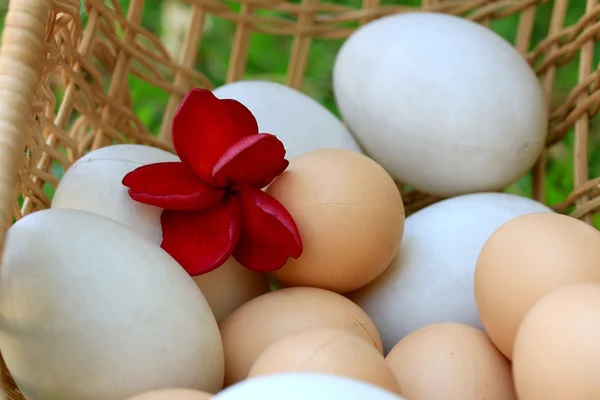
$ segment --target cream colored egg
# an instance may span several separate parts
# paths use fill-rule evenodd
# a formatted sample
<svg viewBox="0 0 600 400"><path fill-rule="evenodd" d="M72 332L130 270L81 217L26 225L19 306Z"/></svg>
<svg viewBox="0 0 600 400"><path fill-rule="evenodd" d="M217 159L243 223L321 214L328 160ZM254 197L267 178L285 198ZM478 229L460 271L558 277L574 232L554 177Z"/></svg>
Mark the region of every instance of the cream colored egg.
<svg viewBox="0 0 600 400"><path fill-rule="evenodd" d="M141 166L154 163L180 161L177 156L168 152L148 146L129 144L104 147L87 154L74 163L65 173L56 190L52 202L52 208L58 208L77 209L95 213L117 221L129 227L159 245L162 240L162 231L160 225L160 217L162 209L134 201L129 196L126 188L122 183L123 176Z"/></svg>
<svg viewBox="0 0 600 400"><path fill-rule="evenodd" d="M51 209L34 213L16 222L9 230L0 273L0 317L3 322L0 332L0 350L15 381L28 400L60 399L65 400L120 400L147 391L175 387L215 392L222 387L224 370L223 348L216 321L204 297L191 278L169 255L153 243L124 226L107 218L79 210Z"/></svg>
<svg viewBox="0 0 600 400"><path fill-rule="evenodd" d="M186 389L164 389L162 390L152 391L137 395L126 400L210 400L214 397L209 393Z"/></svg>
<svg viewBox="0 0 600 400"><path fill-rule="evenodd" d="M228 84L213 90L215 96L222 99L229 98L237 100L246 106L253 114L257 120L260 132L274 134L284 143L286 151L286 158L290 159L304 153L321 148L340 148L360 152L360 148L353 137L340 120L327 109L305 94L278 83L254 80L255 81L240 81Z"/></svg>
<svg viewBox="0 0 600 400"><path fill-rule="evenodd" d="M460 196L442 201L421 210L407 218L399 254L388 269L372 283L349 295L373 320L380 332L386 353L401 339L416 329L438 322L454 322L482 328L474 297L474 273L478 255L487 240L496 229L509 220L524 214L539 212L552 212L546 206L530 199L504 193L480 193Z"/></svg>
<svg viewBox="0 0 600 400"><path fill-rule="evenodd" d="M522 216L511 220L495 231L486 242L479 255L474 276L474 286L476 303L483 325L493 342L504 355L511 359L516 333L529 309L543 296L563 286L572 284L589 282L600 283L600 232L584 222L569 216L553 213L535 213Z"/></svg>
<svg viewBox="0 0 600 400"><path fill-rule="evenodd" d="M588 283L565 286L551 292L539 300L528 312L518 330L515 342L513 360L513 374L519 400L600 400L600 382L598 378L600 370L600 285Z"/></svg>
<svg viewBox="0 0 600 400"><path fill-rule="evenodd" d="M253 377L288 372L307 372L324 373L347 377L372 384L394 393L400 394L398 382L381 353L363 339L347 331L328 328L309 328L284 337L267 348L257 359L247 377Z"/></svg>
<svg viewBox="0 0 600 400"><path fill-rule="evenodd" d="M385 390L367 383L343 377L327 374L305 373L282 373L284 374L269 375L245 380L220 392L215 396L213 400L404 400L403 398Z"/></svg>
<svg viewBox="0 0 600 400"><path fill-rule="evenodd" d="M405 216L402 198L398 188L388 173L375 161L361 154L341 149L323 149L310 152L290 160L289 168L267 188L267 192L287 208L294 219L302 239L304 253L297 259L289 258L285 265L271 274L287 286L304 286L317 287L341 293L345 293L359 288L372 281L388 267L398 251L403 233Z"/></svg>
<svg viewBox="0 0 600 400"><path fill-rule="evenodd" d="M368 154L384 166L396 179L424 192L442 196L449 196L502 189L526 173L533 165L543 148L547 131L547 109L543 91L533 70L513 46L491 30L466 19L439 13L416 12L398 14L378 19L362 27L349 37L337 55L333 72L334 94L343 119Z"/></svg>
<svg viewBox="0 0 600 400"><path fill-rule="evenodd" d="M324 327L346 331L358 336L381 353L382 346L379 334L367 315L355 304L341 295L322 289L306 287L293 287L267 293L248 302L233 312L220 326L225 356L225 386L231 385L246 378L255 361L267 347L286 336L309 328Z"/></svg>
<svg viewBox="0 0 600 400"><path fill-rule="evenodd" d="M447 400L451 399L470 400L517 400L512 378L510 362L501 354L484 332L466 325L451 323L439 323L420 328L402 339L392 350L385 359L395 374L402 389L402 394L411 400Z"/></svg>
<svg viewBox="0 0 600 400"><path fill-rule="evenodd" d="M205 274L193 277L193 279L201 290L209 304L213 312L218 323L222 322L226 318L236 309L252 299L269 291L269 284L266 274L258 273L251 270L241 265L231 256L223 265L216 269Z"/></svg>

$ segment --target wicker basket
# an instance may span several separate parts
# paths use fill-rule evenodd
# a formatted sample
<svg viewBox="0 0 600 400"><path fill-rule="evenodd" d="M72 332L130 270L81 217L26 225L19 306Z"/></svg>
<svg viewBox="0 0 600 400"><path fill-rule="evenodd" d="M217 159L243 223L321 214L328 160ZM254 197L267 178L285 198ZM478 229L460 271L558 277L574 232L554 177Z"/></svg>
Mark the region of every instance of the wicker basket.
<svg viewBox="0 0 600 400"><path fill-rule="evenodd" d="M176 52L171 51L141 23L144 7L156 7L153 0L129 0L127 7L118 0L86 0L85 6L77 0L11 0L6 18L0 57L0 245L13 220L50 205L49 194L58 181L57 175L86 151L113 143L131 141L170 150L170 122L183 95L193 86L212 88L211 82L196 64L199 45L211 18L227 19L234 26L228 70L219 79L229 82L245 78L249 44L254 34L288 37L290 50L285 56L289 61L286 77L288 86L305 89L303 80L310 62L311 42L340 42L358 26L381 16L408 10L410 2L416 7L464 16L481 23L502 27L502 21L518 21L518 30L514 40L517 49L524 53L542 80L551 113L547 150L533 169L531 191L533 198L546 202L546 170L552 166L552 153L565 137L571 142L559 148L573 151L572 183L554 208L590 223L600 204L600 179L590 179L588 168L588 145L592 151L594 141L593 118L600 106L600 76L593 66L595 41L600 30L600 4L595 0L554 0L422 0L390 0L302 1L268 0L183 0L186 13L187 24ZM128 82L132 76L168 93L162 123L154 134L138 115ZM407 212L412 212L440 199L405 190L402 186ZM7 371L3 367L3 380L8 399L22 399ZM567 87L557 88L556 82L562 71L570 68L578 78ZM574 15L571 8L576 2L580 15Z"/></svg>

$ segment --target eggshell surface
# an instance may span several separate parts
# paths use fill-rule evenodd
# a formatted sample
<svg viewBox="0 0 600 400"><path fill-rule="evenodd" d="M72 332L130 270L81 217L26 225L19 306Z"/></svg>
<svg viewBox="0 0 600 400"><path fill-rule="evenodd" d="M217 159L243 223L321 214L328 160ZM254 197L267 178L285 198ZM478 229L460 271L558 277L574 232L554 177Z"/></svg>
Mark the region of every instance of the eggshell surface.
<svg viewBox="0 0 600 400"><path fill-rule="evenodd" d="M565 285L588 282L600 283L600 231L579 220L565 215L551 213L536 213L515 218L503 225L488 239L479 256L475 272L475 296L478 309L483 325L495 344L507 357L512 358L512 351L517 330L528 310L544 295Z"/></svg>
<svg viewBox="0 0 600 400"><path fill-rule="evenodd" d="M544 146L547 130L547 113L543 90L535 74L525 60L508 42L488 28L462 18L438 13L413 12L397 14L378 19L360 28L349 37L338 53L333 72L334 95L341 115L367 154L379 162L398 180L421 191L440 196L452 196L469 193L499 190L514 182L532 167Z"/></svg>
<svg viewBox="0 0 600 400"><path fill-rule="evenodd" d="M250 377L289 372L307 372L324 373L342 376L369 383L395 393L400 394L397 380L385 361L381 353L363 339L349 332L328 328L310 328L288 335L272 344L262 353L254 364L248 376Z"/></svg>
<svg viewBox="0 0 600 400"><path fill-rule="evenodd" d="M211 400L213 396L207 393L193 390L185 389L164 389L160 390L144 393L133 397L127 400Z"/></svg>
<svg viewBox="0 0 600 400"><path fill-rule="evenodd" d="M380 165L364 155L340 149L323 149L308 153L291 160L288 169L267 188L267 192L285 206L295 220L303 242L303 254L297 259L290 258L283 268L271 273L286 286L308 286L322 288L342 293L354 290L372 281L387 268L398 251L404 228L404 209L400 193L394 181Z"/></svg>
<svg viewBox="0 0 600 400"><path fill-rule="evenodd" d="M162 231L160 222L161 208L140 203L133 200L129 197L127 188L122 184L122 180L126 174L144 165L161 162L170 162L179 161L178 156L165 151L147 146L131 144L123 144L104 147L86 154L72 165L65 173L57 187L52 200L52 208L59 208L76 209L95 213L122 223L157 244L162 243Z"/></svg>
<svg viewBox="0 0 600 400"><path fill-rule="evenodd" d="M0 317L4 321L0 333L0 349L15 381L28 400L60 399L65 400L121 400L146 391L175 387L217 392L222 386L224 369L223 349L217 324L207 302L188 274L162 249L126 227L107 218L79 210L52 209L36 212L16 222L9 230L0 273Z"/></svg>
<svg viewBox="0 0 600 400"><path fill-rule="evenodd" d="M240 264L231 256L225 263L218 268L203 275L194 276L193 279L201 290L209 304L213 312L218 323L220 323L236 309L243 304L252 299L267 292L269 288L268 282L266 274L258 273L246 268Z"/></svg>
<svg viewBox="0 0 600 400"><path fill-rule="evenodd" d="M518 331L514 347L513 368L516 389L520 400L594 400L600 398L600 382L598 378L600 371L600 298L600 284L578 284L563 287L547 294L532 307L524 319Z"/></svg>
<svg viewBox="0 0 600 400"><path fill-rule="evenodd" d="M348 296L367 312L377 327L382 337L385 352L389 352L394 345L412 331L430 324L442 322L454 322L482 328L474 297L474 272L479 252L491 234L500 226L511 219L525 214L537 212L552 212L545 205L529 199L504 193L480 193L454 197L429 206L413 214L406 219L405 231L399 254L388 269L373 282Z"/></svg>
<svg viewBox="0 0 600 400"><path fill-rule="evenodd" d="M398 379L403 395L412 400L445 400L450 399L473 400L517 400L512 379L510 362L498 351L484 332L466 325L451 323L441 323L431 325L418 329L401 340L385 358Z"/></svg>
<svg viewBox="0 0 600 400"><path fill-rule="evenodd" d="M221 99L231 98L241 102L252 112L256 119L261 133L269 133L277 136L284 144L286 151L286 158L292 158L310 151L323 148L340 148L360 152L360 147L351 134L337 117L315 100L303 93L281 84L273 82L254 80L250 81L239 81L227 84L213 90L214 95Z"/></svg>
<svg viewBox="0 0 600 400"><path fill-rule="evenodd" d="M282 289L262 295L246 303L232 313L220 326L225 355L225 386L230 385L246 378L253 364L264 350L276 341L286 336L307 328L326 327L350 332L358 336L381 352L382 346L378 332L370 319L358 306L343 296L323 289L304 287Z"/></svg>
<svg viewBox="0 0 600 400"><path fill-rule="evenodd" d="M403 398L378 387L362 382L343 377L325 374L305 373L285 373L283 374L271 375L248 379L224 390L215 396L213 400L247 400L251 399L270 400L389 400L404 400Z"/></svg>

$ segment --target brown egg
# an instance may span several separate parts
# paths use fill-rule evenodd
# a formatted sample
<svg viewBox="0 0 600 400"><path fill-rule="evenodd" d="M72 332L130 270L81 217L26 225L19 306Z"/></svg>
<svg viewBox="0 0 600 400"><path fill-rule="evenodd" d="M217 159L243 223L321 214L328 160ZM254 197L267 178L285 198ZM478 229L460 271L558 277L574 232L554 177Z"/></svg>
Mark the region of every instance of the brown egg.
<svg viewBox="0 0 600 400"><path fill-rule="evenodd" d="M255 362L248 377L290 372L304 372L325 373L342 376L370 383L395 393L400 394L397 380L385 361L383 355L363 339L347 331L328 328L309 328L287 336L275 342L264 351Z"/></svg>
<svg viewBox="0 0 600 400"><path fill-rule="evenodd" d="M209 304L218 323L220 323L236 309L243 304L256 297L267 292L269 288L268 280L265 274L256 272L244 267L240 264L231 256L222 266L208 273L193 277L193 279L201 290Z"/></svg>
<svg viewBox="0 0 600 400"><path fill-rule="evenodd" d="M399 383L403 396L411 400L446 400L450 399L471 400L516 400L511 374L510 363L496 348L484 332L470 326L454 323L440 323L426 326L414 331L397 343L386 358Z"/></svg>
<svg viewBox="0 0 600 400"><path fill-rule="evenodd" d="M600 232L588 225L572 217L551 213L536 213L522 216L511 220L495 231L487 241L480 253L475 270L474 283L476 303L481 320L486 331L494 343L508 358L512 358L512 349L517 329L528 310L538 300L550 291L569 284L588 282L600 282Z"/></svg>
<svg viewBox="0 0 600 400"><path fill-rule="evenodd" d="M381 353L383 352L381 339L371 319L355 304L339 294L318 288L298 287L282 289L262 295L243 305L232 313L220 326L225 356L225 386L230 385L246 378L254 362L267 347L285 336L307 328L318 327L326 327L348 331L360 337L377 349Z"/></svg>
<svg viewBox="0 0 600 400"><path fill-rule="evenodd" d="M148 392L132 397L126 400L209 400L213 398L212 395L207 393L193 390L185 389L162 389L164 390L159 390Z"/></svg>
<svg viewBox="0 0 600 400"><path fill-rule="evenodd" d="M545 296L532 307L524 319L518 331L515 342L513 360L513 371L517 393L520 400L600 400L600 284L578 284L563 287Z"/></svg>
<svg viewBox="0 0 600 400"><path fill-rule="evenodd" d="M343 149L322 149L303 154L291 160L288 169L267 188L267 192L283 204L294 218L303 241L303 254L297 259L289 259L285 266L272 274L287 286L306 286L317 287L343 293L356 289L372 281L387 268L398 251L404 228L404 209L400 193L392 178L379 164L362 154Z"/></svg>

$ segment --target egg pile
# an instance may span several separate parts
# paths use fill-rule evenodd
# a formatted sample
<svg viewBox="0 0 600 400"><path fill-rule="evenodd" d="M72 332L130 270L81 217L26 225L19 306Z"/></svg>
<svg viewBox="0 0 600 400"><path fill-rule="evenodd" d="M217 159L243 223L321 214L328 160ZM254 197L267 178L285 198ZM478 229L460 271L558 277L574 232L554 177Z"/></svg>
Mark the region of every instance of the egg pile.
<svg viewBox="0 0 600 400"><path fill-rule="evenodd" d="M118 144L92 151L74 163L61 179L49 210L35 212L16 222L9 230L0 271L0 350L19 389L28 400L513 400L599 400L600 391L600 232L579 220L556 213L534 200L499 192L529 170L544 147L548 120L544 94L534 73L516 49L490 30L461 18L432 13L405 13L378 19L357 30L341 47L332 74L336 102L345 123L306 95L274 82L242 81L214 89L216 97L238 99L255 115L261 132L274 132L285 145L290 166L264 190L291 212L305 246L302 255L269 274L250 271L232 257L214 271L191 277L162 247L161 209L133 201L121 182L124 176L140 166L179 160L174 154L142 145ZM406 217L398 181L426 193L447 198Z"/></svg>

